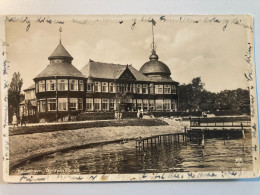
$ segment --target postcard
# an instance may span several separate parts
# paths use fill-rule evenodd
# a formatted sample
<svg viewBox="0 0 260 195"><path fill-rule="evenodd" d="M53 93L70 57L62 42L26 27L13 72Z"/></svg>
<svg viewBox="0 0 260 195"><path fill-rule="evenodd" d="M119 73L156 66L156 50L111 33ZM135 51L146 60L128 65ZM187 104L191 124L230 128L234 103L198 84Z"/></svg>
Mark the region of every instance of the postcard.
<svg viewBox="0 0 260 195"><path fill-rule="evenodd" d="M2 16L0 36L1 40L1 87L3 166L4 181L16 183L55 182L96 182L119 181L151 181L254 178L259 176L259 156L256 82L255 73L253 29L253 17L248 15L77 15L47 16Z"/></svg>

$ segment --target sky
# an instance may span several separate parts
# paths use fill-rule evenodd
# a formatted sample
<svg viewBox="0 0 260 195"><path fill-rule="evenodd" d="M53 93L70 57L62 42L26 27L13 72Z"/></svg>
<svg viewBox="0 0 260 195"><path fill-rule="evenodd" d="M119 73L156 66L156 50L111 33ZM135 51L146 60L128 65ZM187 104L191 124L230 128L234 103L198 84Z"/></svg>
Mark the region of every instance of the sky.
<svg viewBox="0 0 260 195"><path fill-rule="evenodd" d="M18 22L6 22L6 40L9 45L7 48L7 59L9 63L8 75L10 80L13 72L20 72L24 82L23 89L27 88L33 84L33 78L37 76L49 63L48 58L60 42L60 35L59 28L62 27L61 39L64 46L74 59L71 63L79 70L85 66L91 58L93 61L121 64L131 64L135 69L139 70L144 63L148 61L151 53L152 34L151 23L146 20L148 16L144 18L131 16L126 17L122 16L118 18L113 17L107 18L95 16L90 17L83 16L60 18L52 17L52 25L46 22L48 15L42 23L36 22L39 17L30 18L30 28L26 32L26 23ZM198 23L193 22L198 18L191 17L182 19L178 16L166 16L166 21L160 20L160 16L154 16L156 23L154 27L156 50L160 61L164 62L170 69L172 79L180 83L190 83L193 78L200 77L205 84L205 89L214 92L219 92L226 89L248 88L248 83L244 77L244 73L248 72L248 65L245 61L245 54L248 48L248 29L231 23L223 30L224 23L220 17L220 23L205 22L205 16L201 16ZM55 24L55 20L64 21L64 24ZM135 26L131 28L134 22Z"/></svg>

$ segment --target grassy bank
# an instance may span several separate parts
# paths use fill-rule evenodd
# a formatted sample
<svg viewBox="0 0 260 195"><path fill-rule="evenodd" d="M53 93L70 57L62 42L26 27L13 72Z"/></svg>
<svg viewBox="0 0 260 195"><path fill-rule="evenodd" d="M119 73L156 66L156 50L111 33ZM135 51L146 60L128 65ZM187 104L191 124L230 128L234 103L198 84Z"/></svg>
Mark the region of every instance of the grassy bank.
<svg viewBox="0 0 260 195"><path fill-rule="evenodd" d="M9 127L9 134L10 136L14 135L29 134L37 133L50 132L65 130L73 130L85 128L106 127L114 127L135 126L159 126L168 125L167 123L161 120L157 119L141 119L143 120L135 119L128 120L130 119L128 119L118 121L114 120L108 121L98 121L82 123L73 123L67 124L69 123L63 124L50 124L35 126L26 126L18 127L12 128L14 127Z"/></svg>

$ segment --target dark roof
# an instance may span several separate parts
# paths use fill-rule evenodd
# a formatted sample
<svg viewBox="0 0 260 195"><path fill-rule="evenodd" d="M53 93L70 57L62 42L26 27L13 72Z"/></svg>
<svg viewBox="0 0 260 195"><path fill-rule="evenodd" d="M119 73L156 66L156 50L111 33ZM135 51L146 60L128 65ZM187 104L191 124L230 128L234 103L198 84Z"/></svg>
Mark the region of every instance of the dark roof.
<svg viewBox="0 0 260 195"><path fill-rule="evenodd" d="M25 105L26 102L27 106L29 101L30 106L32 106L36 107L37 105L36 100L34 99L30 100L24 100L18 104L23 105Z"/></svg>
<svg viewBox="0 0 260 195"><path fill-rule="evenodd" d="M158 60L159 58L155 51L153 49L152 53L149 58L151 60L147 62L138 70L143 74L146 75L171 75L171 72L167 65L162 62Z"/></svg>
<svg viewBox="0 0 260 195"><path fill-rule="evenodd" d="M52 63L45 68L42 72L35 77L35 78L52 77L58 76L59 77L84 77L82 73L76 68L71 64L66 62L62 62L58 63Z"/></svg>
<svg viewBox="0 0 260 195"><path fill-rule="evenodd" d="M93 78L116 79L118 79L125 70L127 67L127 65L114 64L110 63L105 63L90 61L87 65L82 68L81 71L85 76L85 77L89 77L90 74ZM147 81L148 78L139 72L134 68L130 65L128 65L129 70L130 70L136 79L137 80L143 81Z"/></svg>
<svg viewBox="0 0 260 195"><path fill-rule="evenodd" d="M60 43L56 48L52 54L50 55L48 59L50 60L53 59L62 57L64 58L68 58L72 60L73 58L64 47L61 43L60 41Z"/></svg>
<svg viewBox="0 0 260 195"><path fill-rule="evenodd" d="M147 62L141 67L140 72L146 75L154 74L171 75L171 72L167 65L166 66L163 62L159 61L149 61Z"/></svg>
<svg viewBox="0 0 260 195"><path fill-rule="evenodd" d="M23 90L24 91L34 90L35 88L35 84L32 84L31 86Z"/></svg>

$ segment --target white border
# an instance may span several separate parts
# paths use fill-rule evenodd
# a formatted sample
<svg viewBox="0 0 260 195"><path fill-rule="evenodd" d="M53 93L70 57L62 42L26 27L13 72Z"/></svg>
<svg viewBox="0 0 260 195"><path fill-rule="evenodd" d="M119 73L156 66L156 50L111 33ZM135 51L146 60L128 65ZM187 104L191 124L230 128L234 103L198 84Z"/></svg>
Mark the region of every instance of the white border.
<svg viewBox="0 0 260 195"><path fill-rule="evenodd" d="M254 54L254 48L252 46L251 58L251 62L248 63L249 69L249 74L252 74L253 78L249 83L252 87L250 88L251 102L254 113L252 113L252 126L256 126L256 131L252 133L252 143L258 147L252 152L253 158L253 171L237 171L215 172L170 173L150 174L120 174L98 175L50 175L42 176L38 175L14 176L9 176L9 143L7 126L4 127L2 133L4 161L3 160L4 180L8 182L78 182L117 181L143 181L160 180L158 181L167 180L185 180L208 179L226 179L249 178L253 178L258 177L259 173L258 133L256 91L255 77ZM137 20L137 22L141 20L143 16L141 15L123 15L115 16L111 15L107 16L103 15L93 15L89 16L73 16L73 18L90 18L102 20L110 19L111 20L121 20L122 18L125 20ZM3 101L7 95L7 90L4 86L4 84L7 79L7 75L3 75L3 70L1 74L2 104L2 124L6 124L7 102ZM203 21L207 17L211 18L216 17L223 22L224 26L225 19L239 17L234 15L196 16L182 16L184 18L192 17L193 20ZM252 30L248 29L248 41L253 46L253 34ZM71 19L72 16L52 16L50 17L62 20ZM1 28L0 37L4 42L5 33L4 28ZM5 16L0 18L1 26L4 27ZM247 21L252 21L252 16L248 15L244 15ZM18 22L23 20L26 16L15 16L18 20ZM36 20L38 16L27 16L31 20ZM0 63L4 64L6 58L2 58ZM167 15L168 18L173 17L181 17L179 16ZM5 47L1 47L1 53L5 51ZM151 15L151 17L157 17L160 15ZM190 22L188 19L184 22ZM150 16L145 15L146 18Z"/></svg>

